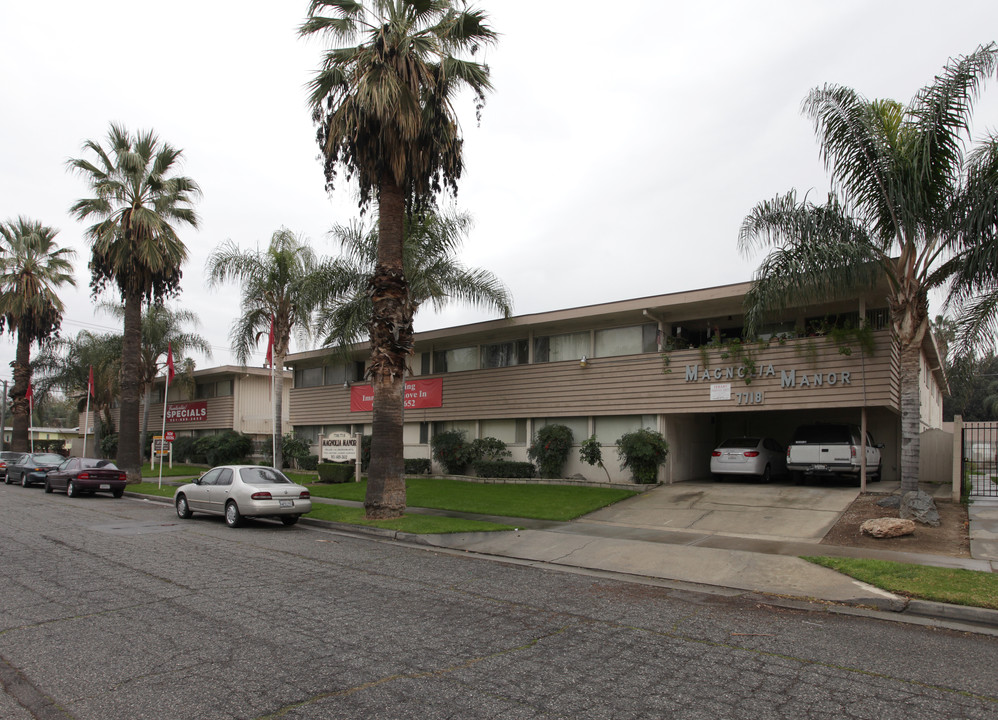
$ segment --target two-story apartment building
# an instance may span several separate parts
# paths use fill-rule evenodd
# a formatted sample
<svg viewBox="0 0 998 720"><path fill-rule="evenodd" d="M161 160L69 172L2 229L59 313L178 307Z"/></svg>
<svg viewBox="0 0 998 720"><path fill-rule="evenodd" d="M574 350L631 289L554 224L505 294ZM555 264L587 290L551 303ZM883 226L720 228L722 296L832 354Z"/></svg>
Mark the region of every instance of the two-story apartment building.
<svg viewBox="0 0 998 720"><path fill-rule="evenodd" d="M615 442L623 433L643 426L663 432L671 452L660 478L669 482L709 476L710 452L723 438L744 435L765 435L786 443L799 424L820 421L861 423L864 417L875 441L884 443L883 477L896 479L900 460L899 363L882 291L791 310L762 330L759 341L743 342L744 296L751 284L744 283L528 315L418 333L406 395L405 456L429 458L432 433L447 429L464 429L469 439L490 436L506 441L516 460L525 460L530 437L544 424L559 423L571 428L577 444L594 434L604 447L604 461L615 481L627 479L616 463ZM357 345L346 363L326 349L289 355L295 378L289 399L291 426L312 440L334 431L370 432L370 391L362 376L367 344ZM936 345L930 335L922 346L922 428L939 427L945 378ZM598 479L602 472L583 463L573 451L564 472Z"/></svg>

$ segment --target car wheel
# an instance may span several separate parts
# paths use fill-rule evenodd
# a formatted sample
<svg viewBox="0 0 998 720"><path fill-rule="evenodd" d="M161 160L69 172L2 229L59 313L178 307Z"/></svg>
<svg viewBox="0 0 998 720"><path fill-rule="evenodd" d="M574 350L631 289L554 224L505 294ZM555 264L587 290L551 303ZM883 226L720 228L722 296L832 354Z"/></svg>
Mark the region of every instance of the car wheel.
<svg viewBox="0 0 998 720"><path fill-rule="evenodd" d="M767 464L761 476L761 482L766 483L770 483L772 479L771 465Z"/></svg>
<svg viewBox="0 0 998 720"><path fill-rule="evenodd" d="M300 516L296 515L290 516L281 516L280 520L284 526L291 526L297 523Z"/></svg>
<svg viewBox="0 0 998 720"><path fill-rule="evenodd" d="M175 505L178 517L182 519L188 519L192 517L193 513L190 509L187 499L185 495L179 495L176 500Z"/></svg>
<svg viewBox="0 0 998 720"><path fill-rule="evenodd" d="M124 491L124 489L117 489L112 491L112 496L115 498L119 498L123 497Z"/></svg>
<svg viewBox="0 0 998 720"><path fill-rule="evenodd" d="M878 464L876 471L875 471L870 478L873 481L879 482L882 477L882 462Z"/></svg>
<svg viewBox="0 0 998 720"><path fill-rule="evenodd" d="M50 484L48 480L49 479L46 479L44 487L44 492L47 493L52 493L53 489Z"/></svg>
<svg viewBox="0 0 998 720"><path fill-rule="evenodd" d="M242 521L242 517L234 500L227 503L225 510L225 520L228 526L234 528L238 527Z"/></svg>
<svg viewBox="0 0 998 720"><path fill-rule="evenodd" d="M80 493L78 489L72 481L68 481L66 491L67 497L79 497Z"/></svg>
<svg viewBox="0 0 998 720"><path fill-rule="evenodd" d="M29 484L26 475L22 475L20 481L21 486L26 488Z"/></svg>

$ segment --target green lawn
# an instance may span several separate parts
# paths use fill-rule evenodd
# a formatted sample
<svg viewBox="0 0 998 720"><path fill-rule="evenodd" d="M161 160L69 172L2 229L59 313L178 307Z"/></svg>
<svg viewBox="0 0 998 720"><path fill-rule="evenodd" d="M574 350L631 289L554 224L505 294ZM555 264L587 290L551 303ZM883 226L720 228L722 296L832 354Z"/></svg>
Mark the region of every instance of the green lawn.
<svg viewBox="0 0 998 720"><path fill-rule="evenodd" d="M209 468L205 466L195 465L188 465L175 463L172 468L167 464L162 467L162 475L164 478L171 477L197 477L206 472ZM160 468L158 464L155 469L151 468L149 463L145 463L142 467L142 475L143 479L156 478L160 475Z"/></svg>
<svg viewBox="0 0 998 720"><path fill-rule="evenodd" d="M850 576L874 586L901 595L937 602L994 609L998 610L998 573L994 573L909 564L875 560L820 556L804 559Z"/></svg>
<svg viewBox="0 0 998 720"><path fill-rule="evenodd" d="M411 506L498 516L567 521L635 495L636 491L624 489L556 485L522 484L488 484L433 478L409 478L407 482L407 504ZM366 490L366 481L361 483L311 484L309 488L313 496L363 502Z"/></svg>

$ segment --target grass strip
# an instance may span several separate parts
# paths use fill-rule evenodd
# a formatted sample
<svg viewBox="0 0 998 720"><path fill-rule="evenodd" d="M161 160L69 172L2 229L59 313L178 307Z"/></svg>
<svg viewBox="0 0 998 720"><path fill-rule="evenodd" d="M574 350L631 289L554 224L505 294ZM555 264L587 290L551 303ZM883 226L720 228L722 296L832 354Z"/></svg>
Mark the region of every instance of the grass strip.
<svg viewBox="0 0 998 720"><path fill-rule="evenodd" d="M162 475L164 478L169 477L198 477L210 468L206 466L181 464L175 464L172 468L165 464L162 469ZM148 462L142 466L142 477L146 479L155 479L159 477L160 469L158 465L153 469Z"/></svg>
<svg viewBox="0 0 998 720"><path fill-rule="evenodd" d="M400 518L389 520L366 520L365 509L317 503L313 503L313 510L303 517L335 522L373 527L415 534L442 534L468 532L482 532L514 530L512 526L475 520L414 514L407 514Z"/></svg>
<svg viewBox="0 0 998 720"><path fill-rule="evenodd" d="M998 610L998 574L971 570L937 567L868 559L820 556L809 556L802 559L837 571L874 586L901 595L937 602L985 608Z"/></svg>
<svg viewBox="0 0 998 720"><path fill-rule="evenodd" d="M568 521L637 494L635 490L558 485L530 484L488 484L436 478L411 478L407 481L407 504L411 506L480 514L562 521ZM311 484L309 488L313 496L362 502L365 496L367 483Z"/></svg>

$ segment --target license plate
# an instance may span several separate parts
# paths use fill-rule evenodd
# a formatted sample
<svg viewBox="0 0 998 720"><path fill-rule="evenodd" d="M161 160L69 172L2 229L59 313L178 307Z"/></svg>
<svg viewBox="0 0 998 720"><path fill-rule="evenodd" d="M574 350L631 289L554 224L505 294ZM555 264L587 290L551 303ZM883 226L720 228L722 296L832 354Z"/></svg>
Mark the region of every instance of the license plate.
<svg viewBox="0 0 998 720"><path fill-rule="evenodd" d="M281 507L292 507L295 505L294 504L293 500L285 500L283 499L279 501L280 508Z"/></svg>
<svg viewBox="0 0 998 720"><path fill-rule="evenodd" d="M110 484L102 483L104 484L100 484L99 488L102 490L110 490L111 488Z"/></svg>
<svg viewBox="0 0 998 720"><path fill-rule="evenodd" d="M812 469L816 471L822 471L827 470L827 466L822 464L816 464L812 466Z"/></svg>

